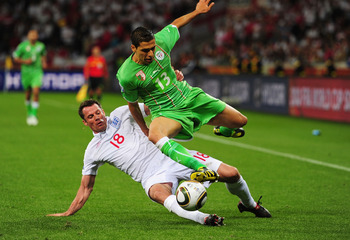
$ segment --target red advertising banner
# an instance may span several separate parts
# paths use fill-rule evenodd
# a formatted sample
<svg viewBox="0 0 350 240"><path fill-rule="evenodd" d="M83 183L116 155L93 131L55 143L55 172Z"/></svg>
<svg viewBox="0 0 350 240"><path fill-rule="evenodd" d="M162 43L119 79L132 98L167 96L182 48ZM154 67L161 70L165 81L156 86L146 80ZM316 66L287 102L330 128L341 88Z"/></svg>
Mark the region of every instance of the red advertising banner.
<svg viewBox="0 0 350 240"><path fill-rule="evenodd" d="M330 79L314 78L310 79L306 78L291 78L289 82L290 85L289 90L289 111L290 115L295 116L307 117L328 120L343 122L350 122L350 80L342 79Z"/></svg>

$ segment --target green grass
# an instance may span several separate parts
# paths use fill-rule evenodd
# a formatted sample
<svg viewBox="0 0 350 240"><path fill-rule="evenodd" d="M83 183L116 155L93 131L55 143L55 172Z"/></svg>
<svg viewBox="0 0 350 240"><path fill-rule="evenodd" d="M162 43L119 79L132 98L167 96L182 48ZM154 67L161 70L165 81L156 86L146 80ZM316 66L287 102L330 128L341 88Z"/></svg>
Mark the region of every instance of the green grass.
<svg viewBox="0 0 350 240"><path fill-rule="evenodd" d="M129 176L108 165L100 168L93 193L82 210L74 216L61 218L45 217L46 214L65 211L73 199L80 184L82 163L85 148L92 136L91 131L82 124L77 112L77 106L74 94L62 93L42 93L39 114L39 124L36 128L25 125L24 93L0 93L1 106L0 196L0 239L197 239L350 239L350 211L348 205L350 197L350 172L318 165L276 155L202 139L200 134L193 141L183 144L189 148L204 152L237 167L246 180L255 199L262 195L263 205L271 211L272 219L257 219L248 213L240 214L237 208L238 198L229 194L222 183L213 184L208 191L208 201L201 211L211 213L215 213L225 217L226 226L220 228L206 227L191 221L182 219L168 212L164 207L149 200L145 194L140 184L133 182ZM298 156L350 168L350 125L345 124L242 111L250 119L246 128L247 135L241 139L231 139L230 141ZM106 94L102 103L107 114L125 101L117 94ZM206 126L199 132L217 139L228 139L213 136L211 127ZM311 133L312 129L321 129L323 135L314 137Z"/></svg>

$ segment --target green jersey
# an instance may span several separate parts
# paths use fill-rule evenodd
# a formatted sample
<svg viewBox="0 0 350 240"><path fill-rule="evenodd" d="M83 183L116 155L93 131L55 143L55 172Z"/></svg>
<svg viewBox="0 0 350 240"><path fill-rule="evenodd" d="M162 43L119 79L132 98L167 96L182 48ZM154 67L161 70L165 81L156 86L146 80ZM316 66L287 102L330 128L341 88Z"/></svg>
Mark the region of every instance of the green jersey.
<svg viewBox="0 0 350 240"><path fill-rule="evenodd" d="M179 32L176 26L169 25L154 35L156 44L155 49L155 56L153 62L148 65L140 65L132 60L132 55L127 59L125 61L118 71L117 78L122 89L123 97L129 102L136 102L140 97L151 110L152 114L163 110L174 109L180 109L184 107L183 104L190 93L192 88L186 81L178 82L176 76L171 64L170 52L179 38Z"/></svg>
<svg viewBox="0 0 350 240"><path fill-rule="evenodd" d="M26 60L26 59L30 59L33 61L32 64L21 64L21 68L22 74L29 73L29 74L33 72L34 71L38 72L42 72L42 56L46 55L46 51L45 46L43 43L38 41L33 45L27 40L19 44L15 51L14 50L13 57L16 58L20 58Z"/></svg>

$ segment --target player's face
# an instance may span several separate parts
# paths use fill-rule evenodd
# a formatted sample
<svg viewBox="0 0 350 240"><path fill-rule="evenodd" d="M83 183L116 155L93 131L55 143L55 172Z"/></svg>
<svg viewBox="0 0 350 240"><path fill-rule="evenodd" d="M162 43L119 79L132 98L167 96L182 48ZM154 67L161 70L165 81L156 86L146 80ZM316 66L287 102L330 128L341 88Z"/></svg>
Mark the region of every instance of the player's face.
<svg viewBox="0 0 350 240"><path fill-rule="evenodd" d="M136 63L143 65L148 65L153 62L154 57L155 45L155 39L150 40L152 41L146 42L141 42L139 46L136 48L133 44L131 47L133 52L135 53L133 59Z"/></svg>
<svg viewBox="0 0 350 240"><path fill-rule="evenodd" d="M36 42L38 39L38 32L36 30L32 30L28 32L28 36L27 36L29 41L32 42Z"/></svg>
<svg viewBox="0 0 350 240"><path fill-rule="evenodd" d="M85 107L82 111L84 115L84 119L83 122L86 126L90 127L93 132L97 133L105 131L107 127L107 123L104 111L97 105L95 103L94 105L87 107Z"/></svg>
<svg viewBox="0 0 350 240"><path fill-rule="evenodd" d="M92 50L92 55L95 56L100 56L101 52L100 48L96 46L96 48L95 46Z"/></svg>

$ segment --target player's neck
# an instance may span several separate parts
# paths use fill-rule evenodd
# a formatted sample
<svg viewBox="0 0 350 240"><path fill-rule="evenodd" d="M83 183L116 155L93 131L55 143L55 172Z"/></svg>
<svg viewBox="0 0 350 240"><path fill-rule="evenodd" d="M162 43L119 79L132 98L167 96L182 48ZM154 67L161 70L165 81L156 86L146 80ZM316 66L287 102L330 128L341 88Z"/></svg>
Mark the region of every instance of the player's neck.
<svg viewBox="0 0 350 240"><path fill-rule="evenodd" d="M132 57L132 59L135 63L140 64L141 64L139 60L139 58L137 58L136 54L133 54Z"/></svg>

